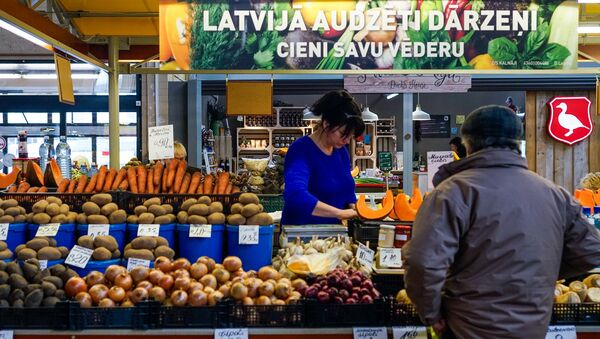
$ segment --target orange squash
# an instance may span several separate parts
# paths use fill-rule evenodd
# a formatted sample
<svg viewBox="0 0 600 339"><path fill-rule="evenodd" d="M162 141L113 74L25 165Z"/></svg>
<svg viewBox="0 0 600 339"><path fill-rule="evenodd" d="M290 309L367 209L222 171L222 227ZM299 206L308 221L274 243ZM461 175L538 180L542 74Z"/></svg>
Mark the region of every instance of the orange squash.
<svg viewBox="0 0 600 339"><path fill-rule="evenodd" d="M63 180L62 174L60 168L57 163L55 159L51 159L47 165L44 176L44 180L45 186L50 187L57 187Z"/></svg>
<svg viewBox="0 0 600 339"><path fill-rule="evenodd" d="M423 201L423 198L419 189L420 188L415 187L413 190L413 194L410 201L410 207L416 210L420 207Z"/></svg>
<svg viewBox="0 0 600 339"><path fill-rule="evenodd" d="M414 221L418 210L411 207L408 201L408 196L404 194L398 194L395 200L394 209L400 221Z"/></svg>
<svg viewBox="0 0 600 339"><path fill-rule="evenodd" d="M575 194L576 199L578 200L583 207L587 207L592 208L594 207L594 195L592 190L586 189L582 189L584 190L579 190L579 192L576 191Z"/></svg>
<svg viewBox="0 0 600 339"><path fill-rule="evenodd" d="M358 200L356 204L356 209L359 216L364 219L369 220L380 220L384 218L390 214L394 207L394 202L392 190L388 190L384 199L385 201L381 209L374 210L370 208L366 201L365 195L360 195Z"/></svg>
<svg viewBox="0 0 600 339"><path fill-rule="evenodd" d="M595 200L595 204L596 206L600 206L600 189L599 191L595 191L593 194L594 200Z"/></svg>
<svg viewBox="0 0 600 339"><path fill-rule="evenodd" d="M396 214L395 209L392 209L388 217L394 220L399 220ZM387 195L383 198L382 203L384 205L385 205L387 201ZM394 201L393 195L392 197L392 201Z"/></svg>
<svg viewBox="0 0 600 339"><path fill-rule="evenodd" d="M21 170L17 167L13 167L11 173L7 174L0 173L0 188L5 188L13 184L17 181L18 177L19 174Z"/></svg>
<svg viewBox="0 0 600 339"><path fill-rule="evenodd" d="M32 186L37 186L39 187L44 186L44 173L40 167L36 162L30 160L27 164L26 179L27 182Z"/></svg>
<svg viewBox="0 0 600 339"><path fill-rule="evenodd" d="M165 10L165 27L171 52L178 66L183 70L190 70L190 44L191 26L193 20L190 5L186 2L182 2L180 3L169 4Z"/></svg>
<svg viewBox="0 0 600 339"><path fill-rule="evenodd" d="M359 175L360 174L360 170L358 166L355 166L353 170L351 171L351 175L353 178Z"/></svg>

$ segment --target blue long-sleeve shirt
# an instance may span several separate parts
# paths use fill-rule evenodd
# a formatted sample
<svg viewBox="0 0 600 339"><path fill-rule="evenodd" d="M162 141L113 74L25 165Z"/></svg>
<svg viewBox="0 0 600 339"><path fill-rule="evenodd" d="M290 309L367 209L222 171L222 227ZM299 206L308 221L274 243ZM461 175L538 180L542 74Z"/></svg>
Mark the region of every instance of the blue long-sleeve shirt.
<svg viewBox="0 0 600 339"><path fill-rule="evenodd" d="M328 218L313 216L312 213L318 201L322 202L340 209L345 209L348 205L356 202L355 189L355 184L351 174L351 163L347 148L334 149L331 155L326 155L307 135L295 141L290 147L285 157L284 172L284 204L281 225L330 224L339 224L340 220L333 218Z"/></svg>

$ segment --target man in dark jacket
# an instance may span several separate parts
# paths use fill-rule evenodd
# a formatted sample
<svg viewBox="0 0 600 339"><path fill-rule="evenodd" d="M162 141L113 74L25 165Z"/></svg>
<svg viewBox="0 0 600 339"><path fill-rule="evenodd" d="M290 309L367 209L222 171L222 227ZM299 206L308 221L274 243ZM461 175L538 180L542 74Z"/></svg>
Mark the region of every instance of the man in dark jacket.
<svg viewBox="0 0 600 339"><path fill-rule="evenodd" d="M519 140L522 134L522 125L518 118L510 109L500 106L486 106L473 111L467 118L462 128L463 139L467 148L468 157L442 166L434 178L435 189L425 200L419 211L414 224L412 240L403 247L406 289L422 320L447 338L544 338L550 321L556 280L582 274L600 264L600 232L583 218L580 212L581 208L566 190L528 170L527 161L520 155Z"/></svg>

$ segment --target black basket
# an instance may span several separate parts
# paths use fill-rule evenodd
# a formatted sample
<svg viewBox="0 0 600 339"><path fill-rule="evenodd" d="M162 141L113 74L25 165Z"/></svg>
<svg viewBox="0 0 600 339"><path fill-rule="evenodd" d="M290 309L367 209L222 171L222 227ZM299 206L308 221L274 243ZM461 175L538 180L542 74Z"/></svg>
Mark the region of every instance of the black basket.
<svg viewBox="0 0 600 339"><path fill-rule="evenodd" d="M211 328L226 327L228 323L226 322L227 310L227 305L220 304L215 306L193 307L184 307L162 306L158 308L159 328L185 328L189 327L194 328Z"/></svg>
<svg viewBox="0 0 600 339"><path fill-rule="evenodd" d="M18 201L19 205L24 208L29 212L34 204L51 196L59 198L64 204L68 204L71 211L78 212L78 213L82 212L82 205L89 200L95 193L57 193L53 192L33 193L11 193L3 192L0 196L3 200L10 199L14 199ZM113 198L113 202L118 204L119 200L119 192L108 192Z"/></svg>
<svg viewBox="0 0 600 339"><path fill-rule="evenodd" d="M413 304L400 303L393 299L389 299L388 303L387 326L425 326L421 321L415 308Z"/></svg>
<svg viewBox="0 0 600 339"><path fill-rule="evenodd" d="M121 307L103 308L99 307L83 308L76 302L70 302L70 330L100 329L135 329L142 330L156 328L158 324L158 312L159 304L155 302L140 302L134 307Z"/></svg>
<svg viewBox="0 0 600 339"><path fill-rule="evenodd" d="M395 296L400 290L404 288L404 274L382 274L374 273L371 277L372 282L378 291L384 296Z"/></svg>
<svg viewBox="0 0 600 339"><path fill-rule="evenodd" d="M14 308L10 307L6 308L0 308L0 329L41 329L64 330L69 329L69 302L59 302L53 307L40 307Z"/></svg>
<svg viewBox="0 0 600 339"><path fill-rule="evenodd" d="M125 197L122 201L123 205L119 206L127 211L125 212L132 214L136 206L142 205L148 199L156 197L160 197L162 204L169 204L173 207L174 211L179 211L182 203L186 200L192 198L197 198L201 196L208 196L211 200L213 202L217 201L223 203L224 213L229 214L230 206L239 200L239 194L223 195L199 194L154 194L137 194L124 192L121 194Z"/></svg>
<svg viewBox="0 0 600 339"><path fill-rule="evenodd" d="M600 325L600 303L592 303L570 304L554 304L552 316L551 323L555 325Z"/></svg>
<svg viewBox="0 0 600 339"><path fill-rule="evenodd" d="M229 310L228 314L230 327L284 327L288 328L297 327L302 327L306 326L305 311L304 305L301 301L296 304L282 305L244 305L229 303Z"/></svg>
<svg viewBox="0 0 600 339"><path fill-rule="evenodd" d="M305 300L306 316L306 325L312 327L346 327L369 326L384 326L386 321L386 311L388 308L386 301L377 299L373 304L328 304L320 303L315 300Z"/></svg>

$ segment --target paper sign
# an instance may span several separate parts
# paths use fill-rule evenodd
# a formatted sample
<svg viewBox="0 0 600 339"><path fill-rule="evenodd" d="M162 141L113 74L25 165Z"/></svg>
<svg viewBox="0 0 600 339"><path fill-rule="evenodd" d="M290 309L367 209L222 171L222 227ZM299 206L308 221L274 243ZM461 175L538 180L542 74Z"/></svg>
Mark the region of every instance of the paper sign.
<svg viewBox="0 0 600 339"><path fill-rule="evenodd" d="M3 223L5 224L0 224L0 240L3 240L1 241L7 240L9 227L9 224Z"/></svg>
<svg viewBox="0 0 600 339"><path fill-rule="evenodd" d="M238 237L239 235L238 244L254 245L259 244L259 226L255 225L245 225L243 226L239 226L239 230Z"/></svg>
<svg viewBox="0 0 600 339"><path fill-rule="evenodd" d="M48 266L48 260L38 260L40 266L40 270L43 270L47 268Z"/></svg>
<svg viewBox="0 0 600 339"><path fill-rule="evenodd" d="M399 248L380 248L379 250L380 262L380 266L384 267L397 268L402 268L401 249Z"/></svg>
<svg viewBox="0 0 600 339"><path fill-rule="evenodd" d="M53 237L57 234L60 227L60 223L55 223L51 224L43 224L39 225L38 229L35 236L38 237L46 236L49 237Z"/></svg>
<svg viewBox="0 0 600 339"><path fill-rule="evenodd" d="M359 263L367 267L372 267L374 258L374 251L369 248L361 243L359 243L359 247L356 254Z"/></svg>
<svg viewBox="0 0 600 339"><path fill-rule="evenodd" d="M247 328L239 329L231 328L227 328L229 329L215 329L214 336L215 339L248 339L248 330Z"/></svg>
<svg viewBox="0 0 600 339"><path fill-rule="evenodd" d="M212 226L209 224L190 224L189 235L190 238L210 238L211 236L212 230Z"/></svg>
<svg viewBox="0 0 600 339"><path fill-rule="evenodd" d="M0 331L0 339L13 339L13 331L5 330L4 331Z"/></svg>
<svg viewBox="0 0 600 339"><path fill-rule="evenodd" d="M358 339L388 339L387 328L385 327L373 327L371 328L353 328L353 338Z"/></svg>
<svg viewBox="0 0 600 339"><path fill-rule="evenodd" d="M134 268L138 266L142 266L148 268L150 267L150 262L149 260L134 258L129 258L127 262L127 271L131 271Z"/></svg>
<svg viewBox="0 0 600 339"><path fill-rule="evenodd" d="M83 247L76 245L71 249L65 261L65 265L66 264L74 266L81 268L85 268L92 255L93 250Z"/></svg>
<svg viewBox="0 0 600 339"><path fill-rule="evenodd" d="M88 226L88 230L87 235L92 237L93 239L97 236L105 235L109 235L109 231L110 225L108 224L89 224Z"/></svg>
<svg viewBox="0 0 600 339"><path fill-rule="evenodd" d="M415 326L410 326L406 327L392 327L393 335L393 339L407 339L411 338L422 339L428 339L426 327L422 326L419 327Z"/></svg>
<svg viewBox="0 0 600 339"><path fill-rule="evenodd" d="M139 224L138 227L137 235L138 237L143 236L159 236L160 226L159 224Z"/></svg>
<svg viewBox="0 0 600 339"><path fill-rule="evenodd" d="M545 339L576 339L577 337L576 330L575 326L550 326L547 333L545 337Z"/></svg>
<svg viewBox="0 0 600 339"><path fill-rule="evenodd" d="M174 148L173 125L165 125L163 126L149 127L148 132L148 145L149 159L152 160L166 159L170 159L174 158Z"/></svg>
<svg viewBox="0 0 600 339"><path fill-rule="evenodd" d="M428 184L428 189L430 190L434 189L432 181L434 176L442 165L452 162L454 159L452 151L442 151L440 152L427 152L427 162Z"/></svg>

